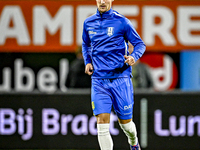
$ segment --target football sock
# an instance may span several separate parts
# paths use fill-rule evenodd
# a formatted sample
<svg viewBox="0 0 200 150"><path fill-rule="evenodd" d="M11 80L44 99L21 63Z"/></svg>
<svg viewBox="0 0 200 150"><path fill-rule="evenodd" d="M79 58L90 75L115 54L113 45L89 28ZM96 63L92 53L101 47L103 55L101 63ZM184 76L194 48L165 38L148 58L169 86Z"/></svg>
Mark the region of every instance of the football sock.
<svg viewBox="0 0 200 150"><path fill-rule="evenodd" d="M119 123L120 126L128 138L128 143L133 146L134 144L135 146L138 142L137 133L135 123L132 121L126 124L121 124Z"/></svg>
<svg viewBox="0 0 200 150"><path fill-rule="evenodd" d="M108 123L106 124L97 124L98 140L101 150L113 150L113 143L109 130L109 126L110 124Z"/></svg>

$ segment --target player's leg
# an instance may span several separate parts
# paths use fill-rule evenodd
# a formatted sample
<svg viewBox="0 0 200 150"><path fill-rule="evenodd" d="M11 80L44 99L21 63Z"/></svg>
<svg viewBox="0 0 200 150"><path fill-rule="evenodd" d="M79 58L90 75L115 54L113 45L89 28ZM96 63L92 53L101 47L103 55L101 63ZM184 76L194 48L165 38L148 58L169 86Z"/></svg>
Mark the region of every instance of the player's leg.
<svg viewBox="0 0 200 150"><path fill-rule="evenodd" d="M113 142L109 131L110 121L110 114L108 113L103 113L101 114L100 114L96 116L97 120L97 128L98 136L98 140L101 150L112 150L113 148Z"/></svg>
<svg viewBox="0 0 200 150"><path fill-rule="evenodd" d="M132 83L130 78L119 78L121 79L117 79L113 84L113 92L114 98L113 105L116 113L119 119L119 124L122 129L126 135L128 139L128 143L132 146L133 146L138 144L138 141L136 127L133 121L132 122L133 108L134 103L133 94L133 88ZM139 150L139 147L135 146L136 150Z"/></svg>
<svg viewBox="0 0 200 150"><path fill-rule="evenodd" d="M110 122L110 113L104 113L96 115L97 123L98 124L109 124Z"/></svg>
<svg viewBox="0 0 200 150"><path fill-rule="evenodd" d="M91 92L92 106L93 112L97 119L97 126L98 140L101 150L112 150L113 148L113 143L109 130L110 120L110 116L112 104L111 98L107 89L103 86L101 85L106 84L106 80L92 79L92 87Z"/></svg>
<svg viewBox="0 0 200 150"><path fill-rule="evenodd" d="M130 144L131 149L135 150L139 150L140 149L139 147L137 135L136 127L133 121L131 120L133 119L123 120L119 119L119 124L121 128L124 132L126 135L128 139L128 143Z"/></svg>

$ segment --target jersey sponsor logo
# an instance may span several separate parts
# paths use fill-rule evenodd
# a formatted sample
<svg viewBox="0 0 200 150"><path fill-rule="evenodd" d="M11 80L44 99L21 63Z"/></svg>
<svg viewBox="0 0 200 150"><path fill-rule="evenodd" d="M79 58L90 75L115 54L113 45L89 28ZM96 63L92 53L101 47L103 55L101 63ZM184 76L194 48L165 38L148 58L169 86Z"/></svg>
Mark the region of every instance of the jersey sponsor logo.
<svg viewBox="0 0 200 150"><path fill-rule="evenodd" d="M114 33L114 27L108 27L107 30L107 34L108 36L112 36Z"/></svg>
<svg viewBox="0 0 200 150"><path fill-rule="evenodd" d="M89 34L95 34L97 33L93 31L89 31Z"/></svg>

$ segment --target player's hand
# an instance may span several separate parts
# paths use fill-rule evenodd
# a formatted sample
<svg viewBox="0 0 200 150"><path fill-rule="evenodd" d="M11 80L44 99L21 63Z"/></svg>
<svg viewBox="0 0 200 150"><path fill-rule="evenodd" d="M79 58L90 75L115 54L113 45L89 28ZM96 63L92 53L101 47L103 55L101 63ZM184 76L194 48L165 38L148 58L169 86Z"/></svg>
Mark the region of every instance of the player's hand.
<svg viewBox="0 0 200 150"><path fill-rule="evenodd" d="M131 66L133 66L135 63L135 61L133 57L132 56L128 56L124 55L125 60L126 59L124 63L126 63Z"/></svg>
<svg viewBox="0 0 200 150"><path fill-rule="evenodd" d="M89 75L92 75L93 73L93 67L91 63L88 63L85 67L85 73Z"/></svg>

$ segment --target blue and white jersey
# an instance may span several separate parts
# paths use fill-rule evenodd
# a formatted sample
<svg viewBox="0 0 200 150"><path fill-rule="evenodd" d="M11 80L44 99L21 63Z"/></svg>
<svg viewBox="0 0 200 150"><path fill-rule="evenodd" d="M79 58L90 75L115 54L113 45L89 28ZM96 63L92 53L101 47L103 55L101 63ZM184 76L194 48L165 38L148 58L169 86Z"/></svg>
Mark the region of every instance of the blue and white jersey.
<svg viewBox="0 0 200 150"><path fill-rule="evenodd" d="M134 50L131 56L133 56L136 61L142 56L146 48L144 43L136 31L131 23L127 18L115 11L111 9L106 12L101 14L97 8L97 13L87 18L84 22L82 40L83 40L82 45L82 51L84 59L85 64L92 63L94 69L93 71L92 78L108 78L131 77L131 68L128 64L124 63L125 61L124 55L129 55L128 48L128 41L134 46Z"/></svg>

